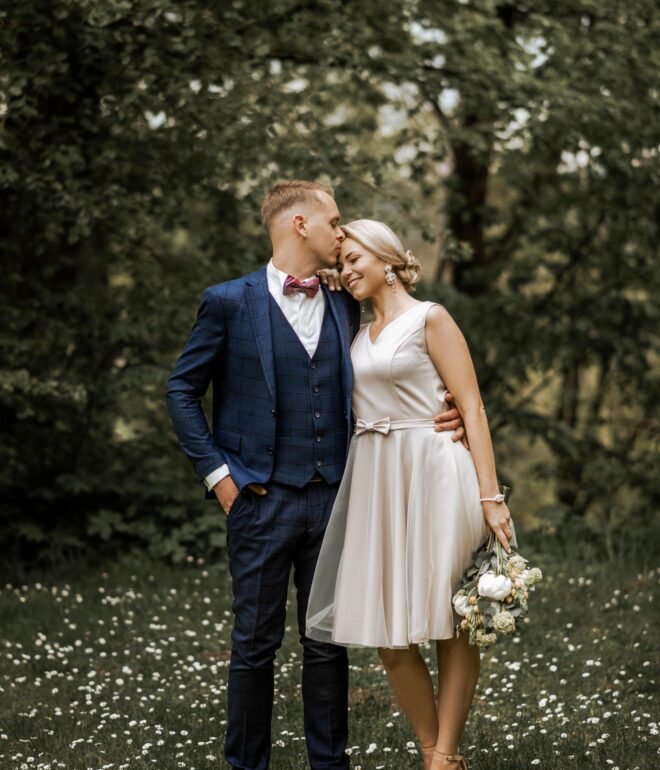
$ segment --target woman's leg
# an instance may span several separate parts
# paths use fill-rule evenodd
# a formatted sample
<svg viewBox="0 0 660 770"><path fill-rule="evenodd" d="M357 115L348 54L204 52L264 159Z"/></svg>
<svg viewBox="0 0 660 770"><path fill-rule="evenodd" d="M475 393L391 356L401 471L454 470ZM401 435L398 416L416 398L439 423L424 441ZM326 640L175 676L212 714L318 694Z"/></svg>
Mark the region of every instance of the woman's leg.
<svg viewBox="0 0 660 770"><path fill-rule="evenodd" d="M462 633L458 637L437 641L438 675L438 729L436 747L438 753L453 755L458 754L460 741L473 699L479 676L480 664L480 653L476 646L469 645L467 635ZM446 767L457 767L437 756L432 766L434 770L442 770Z"/></svg>
<svg viewBox="0 0 660 770"><path fill-rule="evenodd" d="M412 645L407 649L391 649L379 648L378 652L385 668L392 689L400 707L405 714L419 741L424 757L424 767L429 769L433 751L436 745L438 728L438 718L434 697L432 680L427 667L419 652L417 645Z"/></svg>

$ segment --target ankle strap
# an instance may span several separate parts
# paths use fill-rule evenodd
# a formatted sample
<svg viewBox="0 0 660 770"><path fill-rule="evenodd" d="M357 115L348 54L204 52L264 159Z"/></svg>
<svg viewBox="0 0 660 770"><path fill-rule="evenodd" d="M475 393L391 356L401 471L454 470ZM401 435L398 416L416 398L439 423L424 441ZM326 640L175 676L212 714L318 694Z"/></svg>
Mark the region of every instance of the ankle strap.
<svg viewBox="0 0 660 770"><path fill-rule="evenodd" d="M444 759L448 762L455 763L461 768L466 768L465 762L463 756L460 754L446 754L441 752L436 749L433 754L434 758Z"/></svg>

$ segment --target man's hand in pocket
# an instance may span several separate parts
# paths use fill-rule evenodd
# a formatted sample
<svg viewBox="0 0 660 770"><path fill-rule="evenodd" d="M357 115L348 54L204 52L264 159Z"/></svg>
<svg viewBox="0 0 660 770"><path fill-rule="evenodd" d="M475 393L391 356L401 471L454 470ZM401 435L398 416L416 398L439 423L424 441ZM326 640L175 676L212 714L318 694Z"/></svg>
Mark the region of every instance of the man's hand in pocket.
<svg viewBox="0 0 660 770"><path fill-rule="evenodd" d="M225 514L227 514L236 499L240 493L238 488L234 482L230 475L227 475L212 488Z"/></svg>

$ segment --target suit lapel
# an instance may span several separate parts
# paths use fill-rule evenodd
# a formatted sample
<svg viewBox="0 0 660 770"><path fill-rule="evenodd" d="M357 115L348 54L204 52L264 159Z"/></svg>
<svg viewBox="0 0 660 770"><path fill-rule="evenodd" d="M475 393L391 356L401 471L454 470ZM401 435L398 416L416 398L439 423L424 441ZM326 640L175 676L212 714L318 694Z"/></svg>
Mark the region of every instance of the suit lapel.
<svg viewBox="0 0 660 770"><path fill-rule="evenodd" d="M274 361L270 312L269 294L266 268L264 266L246 285L246 301L265 379L273 401L276 401L276 394L274 368Z"/></svg>
<svg viewBox="0 0 660 770"><path fill-rule="evenodd" d="M272 399L276 402L275 376L270 303L266 266L251 277L246 283L245 298L264 375ZM344 401L348 419L351 414L351 398L353 383L353 372L350 355L350 340L345 309L341 304L341 300L339 296L322 285L322 289L340 338L342 375L344 387Z"/></svg>
<svg viewBox="0 0 660 770"><path fill-rule="evenodd" d="M351 341L349 337L347 317L344 307L340 304L341 300L337 292L331 292L322 284L321 288L323 290L326 302L329 307L339 334L342 360L342 371L344 387L344 400L347 416L350 420L351 408L351 398L353 383L353 370L350 355L350 347Z"/></svg>

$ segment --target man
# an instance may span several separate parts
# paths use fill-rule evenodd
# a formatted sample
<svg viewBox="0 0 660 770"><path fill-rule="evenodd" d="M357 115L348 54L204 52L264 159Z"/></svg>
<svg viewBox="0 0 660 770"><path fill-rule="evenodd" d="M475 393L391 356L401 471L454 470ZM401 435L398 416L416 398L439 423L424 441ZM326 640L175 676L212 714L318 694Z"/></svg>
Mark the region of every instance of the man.
<svg viewBox="0 0 660 770"><path fill-rule="evenodd" d="M232 583L234 623L228 686L228 714L224 754L230 766L242 770L266 770L270 757L274 658L283 638L289 577L292 566L297 594L297 616L303 652L302 690L307 748L311 770L346 768L348 669L345 648L308 639L304 634L306 608L316 560L345 463L352 428L350 343L360 327L359 305L345 292L330 292L314 274L320 269L335 267L343 236L332 190L317 183L295 180L275 184L262 203L262 219L274 249L268 265L249 275L205 290L195 325L168 383L168 408L182 447L209 491L206 496L216 497L227 516L227 540ZM210 383L213 388L212 431L207 424L200 402ZM455 409L436 418L438 429L452 429L460 425Z"/></svg>

